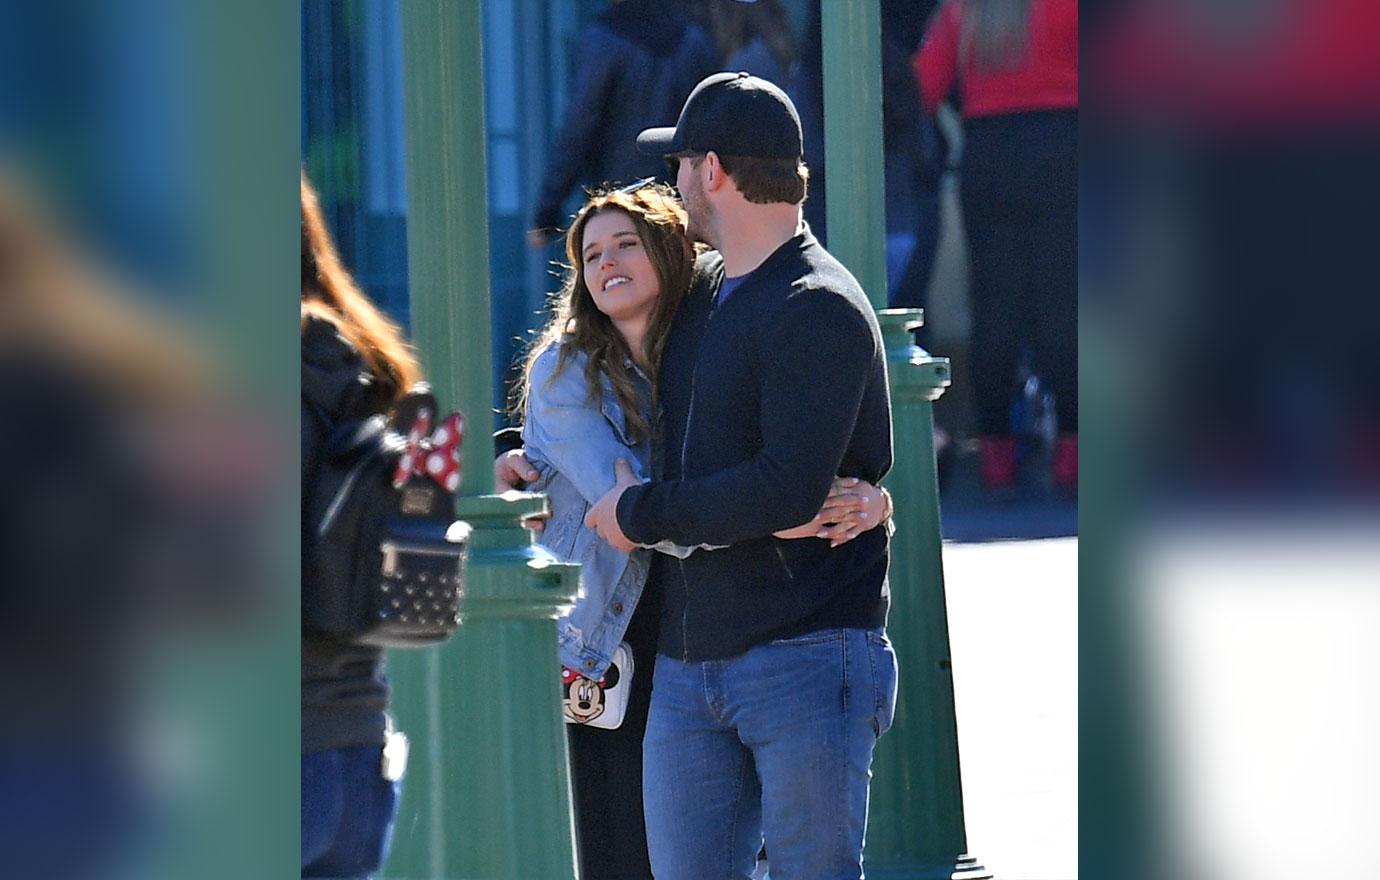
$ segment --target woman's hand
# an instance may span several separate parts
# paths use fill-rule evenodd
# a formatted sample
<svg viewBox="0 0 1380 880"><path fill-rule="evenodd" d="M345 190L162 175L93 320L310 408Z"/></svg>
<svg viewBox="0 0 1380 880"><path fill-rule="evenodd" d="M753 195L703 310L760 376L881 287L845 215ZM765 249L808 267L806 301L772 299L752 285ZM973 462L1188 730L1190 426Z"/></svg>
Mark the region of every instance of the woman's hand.
<svg viewBox="0 0 1380 880"><path fill-rule="evenodd" d="M866 481L854 478L837 478L835 484L844 483L840 493L862 498L861 507L853 511L846 508L842 517L826 525L818 536L831 541L831 547L837 547L851 540L866 531L890 522L894 511L890 495L886 489L875 486Z"/></svg>
<svg viewBox="0 0 1380 880"><path fill-rule="evenodd" d="M892 512L891 498L885 490L857 478L838 478L834 480L829 494L817 515L808 522L796 527L774 533L777 538L792 539L813 537L829 539L832 547L836 547L889 520Z"/></svg>
<svg viewBox="0 0 1380 880"><path fill-rule="evenodd" d="M522 488L538 479L539 473L525 456L523 449L518 448L499 455L494 462L493 468L496 495Z"/></svg>
<svg viewBox="0 0 1380 880"><path fill-rule="evenodd" d="M540 475L537 470L525 456L523 449L519 448L507 452L497 457L494 462L495 493L499 494L521 488L538 479ZM549 514L549 505L547 512L527 517L521 520L522 526L530 531L534 537L538 537L543 533Z"/></svg>

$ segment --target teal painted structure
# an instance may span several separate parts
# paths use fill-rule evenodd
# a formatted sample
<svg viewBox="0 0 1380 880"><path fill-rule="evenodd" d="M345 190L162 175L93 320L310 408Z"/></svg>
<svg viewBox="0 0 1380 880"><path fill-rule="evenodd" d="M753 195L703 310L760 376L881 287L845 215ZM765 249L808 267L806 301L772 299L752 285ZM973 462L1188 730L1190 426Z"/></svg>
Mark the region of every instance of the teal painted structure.
<svg viewBox="0 0 1380 880"><path fill-rule="evenodd" d="M491 369L482 26L479 3L454 0L412 0L402 9L409 194L409 271L416 340L428 375L443 400L455 401L466 415L470 433L462 449L464 471L457 513L473 527L462 628L444 647L390 653L397 724L413 736L412 760L385 878L414 880L574 880L576 872L568 761L560 705L555 619L571 607L578 588L578 566L559 563L533 545L519 518L545 509L545 498L526 494L494 496L487 420L480 417L491 403Z"/></svg>
<svg viewBox="0 0 1380 880"><path fill-rule="evenodd" d="M890 579L892 606L888 628L900 665L897 711L892 730L879 741L874 760L865 860L867 877L885 880L943 880L991 877L967 853L943 572L933 404L950 384L950 363L913 345L911 332L922 325L921 310L887 310L883 160L880 10L878 0L842 0L822 3L825 143L829 248L859 280L878 312L885 340L893 408L894 468L884 482L895 498L897 531L893 540Z"/></svg>

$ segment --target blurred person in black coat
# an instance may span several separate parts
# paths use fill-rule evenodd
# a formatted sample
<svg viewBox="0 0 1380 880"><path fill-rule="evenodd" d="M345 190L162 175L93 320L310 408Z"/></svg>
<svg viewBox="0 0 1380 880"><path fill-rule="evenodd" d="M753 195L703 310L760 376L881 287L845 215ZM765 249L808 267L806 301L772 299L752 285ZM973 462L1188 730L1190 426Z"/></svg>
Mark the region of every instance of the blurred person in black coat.
<svg viewBox="0 0 1380 880"><path fill-rule="evenodd" d="M797 59L796 41L786 12L779 0L701 0L697 15L712 35L725 71L745 71L786 88L794 77Z"/></svg>
<svg viewBox="0 0 1380 880"><path fill-rule="evenodd" d="M161 782L150 763L149 740L166 725L148 717L150 651L163 636L239 618L252 581L245 537L261 475L241 443L242 414L231 414L204 353L186 327L141 305L126 288L96 264L24 180L0 174L0 457L0 671L8 724L0 742L0 844L6 877L103 878L152 843Z"/></svg>
<svg viewBox="0 0 1380 880"><path fill-rule="evenodd" d="M719 56L709 36L677 4L655 0L613 0L608 9L582 30L576 42L577 58L565 116L538 194L528 241L538 248L550 242L566 220L561 205L577 185L624 182L648 176L666 178L666 165L658 158L638 154L634 141L648 119L673 118L696 83L719 67Z"/></svg>
<svg viewBox="0 0 1380 880"><path fill-rule="evenodd" d="M390 697L382 648L339 642L303 627L301 649L301 858L303 877L362 878L377 870L386 856L400 793L400 772L391 772L383 754L389 733L386 711ZM400 329L370 302L341 263L326 227L316 194L303 172L301 179L301 348L302 366L301 459L303 510L312 509L313 477L333 426L385 411L420 378L420 368ZM303 565L307 564L314 531L303 517Z"/></svg>
<svg viewBox="0 0 1380 880"><path fill-rule="evenodd" d="M947 150L932 115L923 108L908 60L920 43L925 20L937 4L931 0L884 0L881 6L883 117L883 146L886 216L888 306L923 308L939 239L939 184L947 159ZM827 243L827 206L824 126L822 8L819 1L812 3L810 23L791 90L805 133L806 162L811 172L811 194L805 205L806 220L820 240Z"/></svg>

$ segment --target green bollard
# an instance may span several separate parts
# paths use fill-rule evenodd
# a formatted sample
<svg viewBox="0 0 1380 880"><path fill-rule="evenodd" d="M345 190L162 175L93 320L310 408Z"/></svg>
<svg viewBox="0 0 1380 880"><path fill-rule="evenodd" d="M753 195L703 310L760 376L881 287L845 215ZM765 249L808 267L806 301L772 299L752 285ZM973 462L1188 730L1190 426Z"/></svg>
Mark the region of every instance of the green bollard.
<svg viewBox="0 0 1380 880"><path fill-rule="evenodd" d="M920 310L887 310L882 124L880 10L878 0L831 0L822 5L829 249L853 272L877 309L887 351L893 410L895 465L885 482L895 498L897 531L892 544L889 579L893 596L889 630L899 661L899 694L894 728L879 741L874 759L865 855L867 877L884 880L978 880L992 876L967 856L943 579L932 405L950 383L949 362L913 346L910 331L921 326Z"/></svg>
<svg viewBox="0 0 1380 880"><path fill-rule="evenodd" d="M473 526L462 627L446 645L390 653L394 716L412 743L392 852L381 876L395 880L573 880L577 875L568 765L560 703L556 619L572 606L578 589L578 567L555 562L519 525L519 518L545 509L544 497L517 493L493 496L489 434L492 384L481 3L477 0L410 0L402 5L405 125L407 129L408 257L414 340L439 399L468 415L458 516Z"/></svg>
<svg viewBox="0 0 1380 880"><path fill-rule="evenodd" d="M461 499L459 514L474 527L460 630L444 647L392 652L389 671L397 682L393 707L399 728L410 735L411 753L392 851L384 876L395 880L569 880L577 876L564 727L561 717L556 635L552 620L570 610L578 587L578 565L559 562L532 543L517 519L545 509L545 496L513 493Z"/></svg>
<svg viewBox="0 0 1380 880"><path fill-rule="evenodd" d="M933 439L933 403L951 383L948 358L935 357L913 344L911 332L923 324L919 309L891 309L878 312L886 349L892 399L895 466L884 482L894 497L896 532L892 540L889 579L893 600L887 629L899 661L899 691L893 728L879 740L874 757L865 853L866 874L873 880L980 880L993 876L967 855L942 561L936 460Z"/></svg>

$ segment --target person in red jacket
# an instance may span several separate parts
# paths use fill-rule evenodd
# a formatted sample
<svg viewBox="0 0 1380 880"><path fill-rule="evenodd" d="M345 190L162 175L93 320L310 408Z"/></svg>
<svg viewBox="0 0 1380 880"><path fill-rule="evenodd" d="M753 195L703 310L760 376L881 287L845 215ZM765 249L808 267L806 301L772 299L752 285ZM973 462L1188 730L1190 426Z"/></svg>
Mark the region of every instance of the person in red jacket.
<svg viewBox="0 0 1380 880"><path fill-rule="evenodd" d="M965 130L961 198L971 271L973 383L981 440L981 468L984 485L994 488L1014 484L1016 476L1016 445L1011 435L1010 412L1020 357L1029 351L1034 371L1054 391L1060 435L1052 461L1055 485L1070 491L1077 483L1077 281L1078 17L1076 0L953 0L939 9L913 62L925 106L932 112L956 90Z"/></svg>

